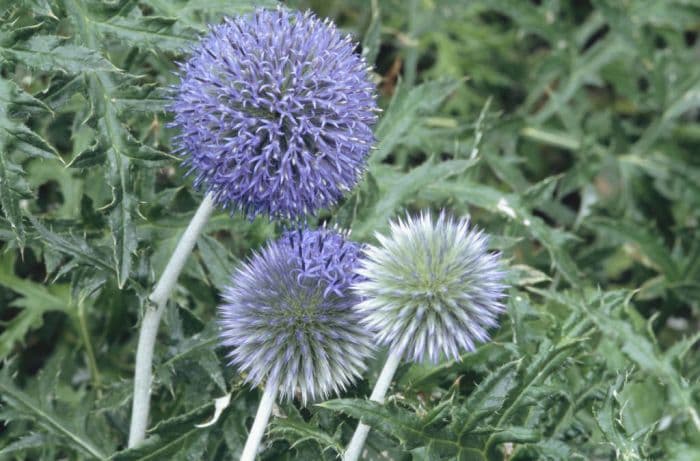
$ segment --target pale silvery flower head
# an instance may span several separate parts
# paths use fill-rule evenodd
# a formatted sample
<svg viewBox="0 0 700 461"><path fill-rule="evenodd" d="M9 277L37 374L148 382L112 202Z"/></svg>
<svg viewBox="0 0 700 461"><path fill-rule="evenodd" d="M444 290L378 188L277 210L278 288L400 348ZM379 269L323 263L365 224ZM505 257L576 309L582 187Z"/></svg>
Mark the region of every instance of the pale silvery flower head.
<svg viewBox="0 0 700 461"><path fill-rule="evenodd" d="M376 121L375 87L371 82L368 68L349 36L340 33L329 20L322 21L311 13L305 14L279 9L257 11L251 15L226 20L223 24L214 26L181 67L182 78L171 108L175 115L173 126L181 129L174 141L197 186L211 193L223 208L240 209L250 217L259 215L296 220L334 204L357 183L366 166L366 158L374 141L372 127Z"/></svg>
<svg viewBox="0 0 700 461"><path fill-rule="evenodd" d="M497 254L487 252L488 239L482 232L470 229L468 219L455 220L442 213L435 222L427 212L416 218L409 217L392 222L390 236L377 235L379 246L367 246L358 272L363 278L352 287L364 300L355 308L363 315L363 323L376 332L377 341L395 351L401 351L405 357L415 361L427 359L437 363L441 353L457 359L461 351L473 351L476 343L488 340L488 329L497 326L497 317L504 309L503 301L505 286L503 282L504 272Z"/></svg>
<svg viewBox="0 0 700 461"><path fill-rule="evenodd" d="M256 385L265 380L279 382L281 398L292 397L298 389L302 400L323 398L346 387L364 370L364 361L371 351L371 332L360 323L361 315L352 308L359 300L349 287L361 277L355 272L360 251L359 244L347 240L343 234L328 229L290 231L255 255L235 272L230 286L224 291L223 302L219 307L222 344L231 349L228 355L232 363L247 375L246 381Z"/></svg>

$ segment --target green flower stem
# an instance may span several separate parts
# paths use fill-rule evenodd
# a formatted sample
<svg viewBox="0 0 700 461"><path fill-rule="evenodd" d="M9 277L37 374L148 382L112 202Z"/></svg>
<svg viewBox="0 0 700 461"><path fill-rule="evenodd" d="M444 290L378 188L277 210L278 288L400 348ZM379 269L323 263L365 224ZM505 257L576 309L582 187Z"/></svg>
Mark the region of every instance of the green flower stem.
<svg viewBox="0 0 700 461"><path fill-rule="evenodd" d="M207 195L202 202L185 230L152 293L142 319L136 355L136 360L134 380L134 391L128 447L134 447L144 440L148 419L150 403L150 389L152 381L152 362L155 343L159 323L170 295L185 264L203 228L208 221L214 209L214 203L212 195Z"/></svg>
<svg viewBox="0 0 700 461"><path fill-rule="evenodd" d="M399 350L390 352L371 395L370 400L383 403L387 391L398 367L402 359L403 351ZM363 423L359 423L349 445L346 450L343 457L343 461L356 461L360 458L365 442L370 430L369 426Z"/></svg>
<svg viewBox="0 0 700 461"><path fill-rule="evenodd" d="M88 360L88 364L93 384L99 395L101 394L101 380L98 367L88 329L85 310L85 298L81 297L78 301L77 310L77 316L81 334Z"/></svg>
<svg viewBox="0 0 700 461"><path fill-rule="evenodd" d="M261 441L271 414L272 408L279 390L279 382L270 380L267 383L257 411L255 419L247 439L240 461L254 461Z"/></svg>

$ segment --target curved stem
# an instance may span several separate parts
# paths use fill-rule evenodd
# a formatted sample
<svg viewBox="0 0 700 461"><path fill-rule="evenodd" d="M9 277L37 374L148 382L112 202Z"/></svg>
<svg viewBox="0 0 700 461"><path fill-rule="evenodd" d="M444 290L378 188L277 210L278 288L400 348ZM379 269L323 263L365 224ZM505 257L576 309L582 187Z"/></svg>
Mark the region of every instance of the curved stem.
<svg viewBox="0 0 700 461"><path fill-rule="evenodd" d="M152 379L152 362L155 343L159 323L171 292L203 228L214 210L214 203L212 195L207 195L202 202L185 230L153 291L150 296L142 319L136 355L134 382L134 391L128 447L132 448L144 440L148 419L150 403L150 390Z"/></svg>
<svg viewBox="0 0 700 461"><path fill-rule="evenodd" d="M403 355L403 350L399 350L390 352L369 399L379 403L383 403L385 396ZM370 430L369 426L360 422L343 456L343 461L356 461L360 458L365 442Z"/></svg>
<svg viewBox="0 0 700 461"><path fill-rule="evenodd" d="M254 422L247 439L240 461L254 461L261 441L263 436L278 392L279 386L278 382L270 380L267 383L256 414Z"/></svg>

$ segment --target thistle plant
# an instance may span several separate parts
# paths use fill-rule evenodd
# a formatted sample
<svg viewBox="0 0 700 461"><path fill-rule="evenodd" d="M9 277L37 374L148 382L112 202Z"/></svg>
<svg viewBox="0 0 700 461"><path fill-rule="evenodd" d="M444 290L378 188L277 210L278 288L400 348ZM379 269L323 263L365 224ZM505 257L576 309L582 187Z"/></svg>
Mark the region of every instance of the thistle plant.
<svg viewBox="0 0 700 461"><path fill-rule="evenodd" d="M175 139L176 149L194 180L194 187L206 191L206 196L182 237L152 294L142 322L137 353L129 447L143 440L148 419L152 356L159 322L171 291L200 233L216 205L231 211L241 210L251 219L259 215L296 221L332 205L356 184L364 170L367 156L373 141L372 126L376 120L375 96L368 69L349 36L341 34L330 21L322 21L310 13L302 14L279 9L274 11L260 10L249 16L227 19L223 24L212 27L209 33L192 51L190 58L181 65L181 82L174 90L174 100L170 108L174 114L172 126L180 130Z"/></svg>
<svg viewBox="0 0 700 461"><path fill-rule="evenodd" d="M435 222L427 211L419 217L392 222L390 237L377 235L379 246L367 246L358 273L361 277L352 289L363 299L355 308L362 316L362 323L375 332L377 342L388 347L390 351L370 399L381 403L399 364L403 358L418 362L428 360L434 363L443 355L459 360L462 351L473 351L477 343L489 340L488 329L497 326L497 318L504 309L504 274L498 254L488 252L488 239L482 232L470 228L468 219L455 220L441 213ZM370 427L360 423L344 455L344 461L358 460Z"/></svg>
<svg viewBox="0 0 700 461"><path fill-rule="evenodd" d="M265 390L241 458L242 461L254 460L276 397L289 400L298 394L303 404L310 400L322 399L345 388L365 369L364 360L371 352L371 332L361 324L362 315L353 308L360 298L349 288L361 278L356 272L360 247L334 230L318 230L290 231L255 255L233 275L230 287L225 290L219 310L222 344L231 350L227 353L231 363L247 376L245 381L255 386L265 381Z"/></svg>

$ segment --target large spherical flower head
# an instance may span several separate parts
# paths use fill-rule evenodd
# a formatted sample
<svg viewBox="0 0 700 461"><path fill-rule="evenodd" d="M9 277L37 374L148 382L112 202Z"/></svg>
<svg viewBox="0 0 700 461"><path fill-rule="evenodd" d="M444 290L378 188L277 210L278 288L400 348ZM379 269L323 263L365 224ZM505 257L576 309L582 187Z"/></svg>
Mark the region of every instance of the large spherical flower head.
<svg viewBox="0 0 700 461"><path fill-rule="evenodd" d="M349 287L360 278L355 272L360 251L359 245L346 240L343 234L330 230L318 230L290 231L268 246L235 272L230 287L224 291L223 302L219 309L222 342L226 346L232 348L229 354L232 363L247 374L247 381L255 385L267 379L279 382L281 398L292 397L298 388L302 400L323 398L346 387L364 370L364 360L371 352L371 332L359 322L361 317L353 308L359 300Z"/></svg>
<svg viewBox="0 0 700 461"><path fill-rule="evenodd" d="M365 168L367 156L374 140L372 128L376 120L375 87L370 81L368 67L361 57L354 52L355 44L329 21L322 21L312 15L279 10L258 10L252 15L228 20L213 28L196 48L188 61L181 65L182 77L172 109L175 113L174 126L182 130L175 142L191 173L195 175L195 185L211 192L221 206L242 210L251 218L259 214L295 220L307 214L332 205L357 183Z"/></svg>
<svg viewBox="0 0 700 461"><path fill-rule="evenodd" d="M437 363L441 353L458 359L460 351L473 351L476 343L488 340L488 328L497 326L497 317L504 310L503 301L505 287L502 281L505 276L497 254L487 252L487 237L482 232L470 229L467 219L456 221L441 214L435 223L428 212L417 218L410 217L392 223L390 237L378 236L379 246L368 246L358 271L364 278L354 285L354 290L364 299L356 308L364 317L363 322L376 333L379 342L415 361L430 360Z"/></svg>

